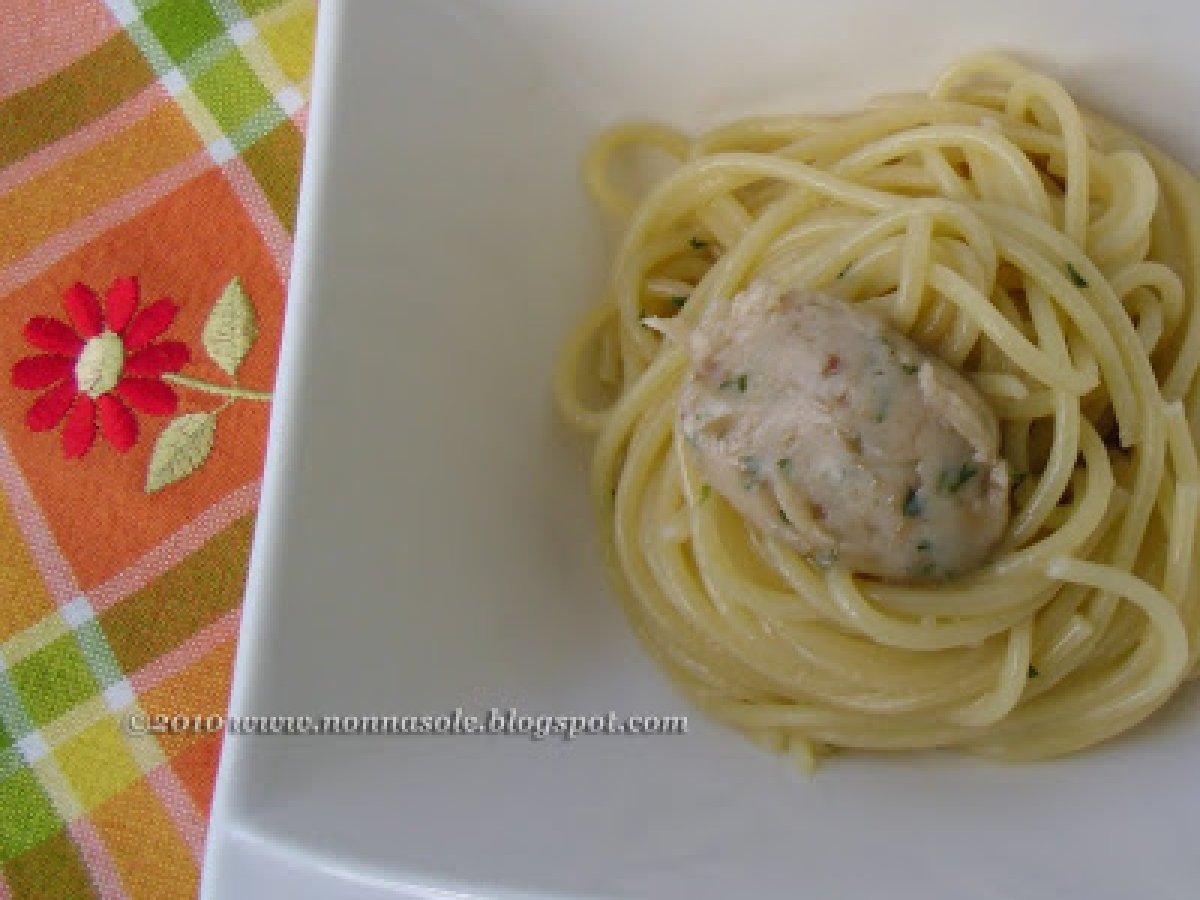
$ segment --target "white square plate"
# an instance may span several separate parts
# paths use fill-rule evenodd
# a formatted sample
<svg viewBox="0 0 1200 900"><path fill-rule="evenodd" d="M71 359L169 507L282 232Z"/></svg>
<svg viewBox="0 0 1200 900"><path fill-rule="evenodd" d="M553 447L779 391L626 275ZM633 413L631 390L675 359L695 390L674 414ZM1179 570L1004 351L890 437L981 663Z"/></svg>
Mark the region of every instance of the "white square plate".
<svg viewBox="0 0 1200 900"><path fill-rule="evenodd" d="M1085 100L1144 131L1193 165L1200 162L1200 8L1183 0L1017 0L971 4L956 0L739 1L327 0L321 5L317 76L290 306L232 712L282 715L424 714L514 706L527 713L691 713L636 645L602 579L585 491L585 448L556 423L547 389L553 356L569 322L601 285L612 245L579 188L576 161L590 133L619 118L646 115L691 127L758 110L853 108L876 93L923 88L951 58L985 46L1013 51L1062 79ZM1194 848L1200 720L1191 691L1135 734L1077 758L1016 768L940 755L840 756L809 780L693 713L687 736L533 741L517 737L228 737L206 860L204 895L212 900L503 896L716 898L765 896L1112 900L1197 897L1200 859Z"/></svg>

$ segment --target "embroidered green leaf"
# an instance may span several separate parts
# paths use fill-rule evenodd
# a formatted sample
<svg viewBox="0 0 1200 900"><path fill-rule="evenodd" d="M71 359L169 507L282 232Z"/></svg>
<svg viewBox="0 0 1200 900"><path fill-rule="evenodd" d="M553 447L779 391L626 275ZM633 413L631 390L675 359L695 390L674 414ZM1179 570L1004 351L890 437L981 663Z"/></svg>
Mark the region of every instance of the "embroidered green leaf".
<svg viewBox="0 0 1200 900"><path fill-rule="evenodd" d="M228 375L233 376L252 346L257 336L257 327L255 311L239 280L236 276L225 288L211 310L202 332L202 342L207 353Z"/></svg>
<svg viewBox="0 0 1200 900"><path fill-rule="evenodd" d="M191 474L201 465L211 452L214 440L216 420L215 413L198 412L181 415L172 420L158 437L150 456L144 490L148 493L157 491Z"/></svg>

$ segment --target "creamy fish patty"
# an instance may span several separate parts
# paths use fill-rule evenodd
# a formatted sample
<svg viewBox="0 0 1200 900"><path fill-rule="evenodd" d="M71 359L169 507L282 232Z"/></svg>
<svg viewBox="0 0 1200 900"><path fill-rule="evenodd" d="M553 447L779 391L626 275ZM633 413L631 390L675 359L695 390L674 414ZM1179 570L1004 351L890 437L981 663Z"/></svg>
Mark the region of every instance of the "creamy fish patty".
<svg viewBox="0 0 1200 900"><path fill-rule="evenodd" d="M706 480L759 528L782 539L823 565L836 560L856 571L890 579L944 578L980 566L1002 535L1008 519L1008 471L999 453L999 428L995 414L973 386L943 362L929 355L869 310L810 290L781 293L770 283L758 281L727 304L714 304L688 338L693 365L680 393L680 423Z"/></svg>

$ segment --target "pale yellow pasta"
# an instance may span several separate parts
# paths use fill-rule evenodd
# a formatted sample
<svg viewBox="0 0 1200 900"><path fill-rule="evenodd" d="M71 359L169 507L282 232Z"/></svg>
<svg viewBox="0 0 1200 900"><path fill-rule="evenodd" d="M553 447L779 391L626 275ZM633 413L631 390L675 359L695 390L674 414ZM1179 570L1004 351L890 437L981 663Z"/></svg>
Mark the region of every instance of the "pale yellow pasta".
<svg viewBox="0 0 1200 900"><path fill-rule="evenodd" d="M608 569L633 627L656 658L698 705L805 767L834 748L953 748L1010 759L1036 759L1078 750L1126 730L1156 710L1196 668L1200 653L1198 412L1200 408L1200 185L1188 171L1149 144L1077 105L1061 84L1006 57L978 54L950 66L927 95L892 95L852 115L752 117L693 136L656 124L625 123L600 135L585 156L585 181L601 210L626 220L610 282L565 342L555 379L555 395L568 422L597 435L591 482ZM966 577L930 584L887 584L831 563L823 568L748 522L702 481L677 422L677 397L689 363L683 346L642 325L644 316L676 319L684 330L758 278L827 292L869 307L966 374L997 413L1013 484L1011 521L994 559ZM675 164L643 197L618 190L614 172L624 156L650 150ZM611 405L588 405L607 388Z"/></svg>

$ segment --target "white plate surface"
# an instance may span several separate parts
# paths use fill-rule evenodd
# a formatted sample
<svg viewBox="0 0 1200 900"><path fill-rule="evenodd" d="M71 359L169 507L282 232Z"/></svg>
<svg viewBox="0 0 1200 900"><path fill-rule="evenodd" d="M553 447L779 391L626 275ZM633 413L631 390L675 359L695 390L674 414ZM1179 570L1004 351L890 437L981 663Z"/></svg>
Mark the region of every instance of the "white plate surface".
<svg viewBox="0 0 1200 900"><path fill-rule="evenodd" d="M1186 692L1137 734L1071 760L1011 768L944 755L839 757L808 780L695 714L661 678L631 636L602 580L585 492L585 447L555 422L547 387L552 358L568 324L601 284L612 244L578 187L577 157L593 130L624 116L650 116L692 127L760 109L842 109L880 92L919 89L952 57L977 48L1010 49L1065 80L1083 99L1145 130L1191 164L1200 163L1200 8L1184 0L837 1L675 0L324 0L320 10L318 68L291 294L263 499L246 603L232 712L283 715L424 714L514 706L530 714L693 714L687 736L533 741L517 737L227 737L205 868L204 897L357 900L404 897L883 897L899 900L1193 899L1200 888L1200 856L1194 849L1200 695Z"/></svg>

